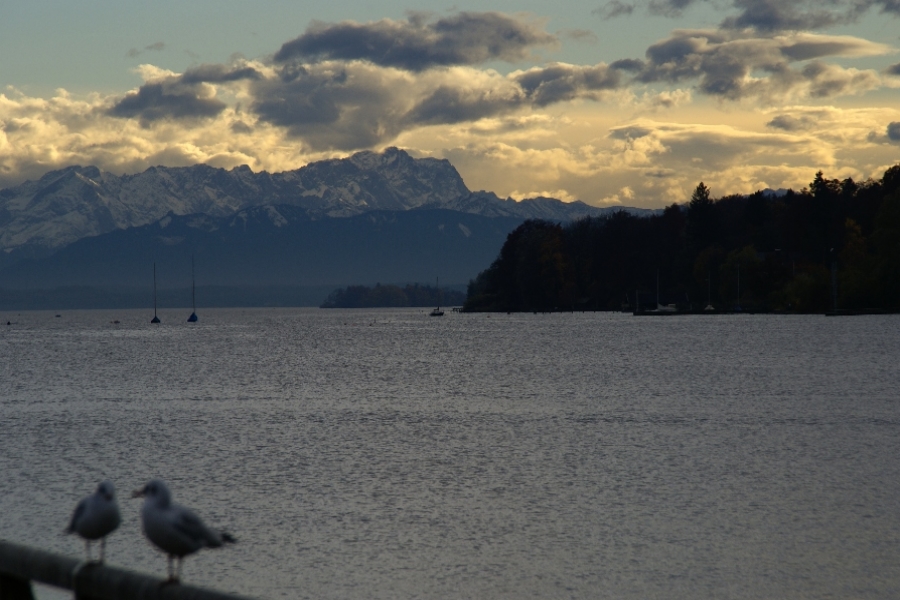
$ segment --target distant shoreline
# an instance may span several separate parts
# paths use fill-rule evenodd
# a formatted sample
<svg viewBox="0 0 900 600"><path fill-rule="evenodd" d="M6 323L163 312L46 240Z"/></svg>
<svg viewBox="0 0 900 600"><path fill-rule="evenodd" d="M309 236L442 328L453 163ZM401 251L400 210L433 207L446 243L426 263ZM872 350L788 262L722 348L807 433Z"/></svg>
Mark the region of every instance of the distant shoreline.
<svg viewBox="0 0 900 600"><path fill-rule="evenodd" d="M0 310L69 310L92 309L153 309L153 289L133 288L105 288L86 286L70 286L50 289L0 289ZM196 286L197 308L288 307L318 307L322 302L337 286ZM158 307L162 309L191 307L191 291L189 287L160 289L158 293Z"/></svg>

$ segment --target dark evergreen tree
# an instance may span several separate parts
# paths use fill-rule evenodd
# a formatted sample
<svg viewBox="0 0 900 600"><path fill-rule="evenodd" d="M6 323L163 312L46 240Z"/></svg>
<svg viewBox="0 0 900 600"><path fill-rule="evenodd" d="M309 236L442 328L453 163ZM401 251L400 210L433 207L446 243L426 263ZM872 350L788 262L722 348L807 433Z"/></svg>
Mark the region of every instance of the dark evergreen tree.
<svg viewBox="0 0 900 600"><path fill-rule="evenodd" d="M655 298L658 273L661 302L701 308L710 302L721 308L736 304L755 310L823 311L831 308L831 261L838 266L841 308L900 308L900 164L887 170L882 181L827 180L820 170L807 190L776 196L758 193L747 196L732 195L713 200L707 185L699 183L686 207L673 205L651 217L636 217L622 210L603 219L587 219L564 226L544 221L528 221L510 233L496 261L469 284L467 310L569 310L576 308L619 310L624 305L634 308L638 293L647 305Z"/></svg>

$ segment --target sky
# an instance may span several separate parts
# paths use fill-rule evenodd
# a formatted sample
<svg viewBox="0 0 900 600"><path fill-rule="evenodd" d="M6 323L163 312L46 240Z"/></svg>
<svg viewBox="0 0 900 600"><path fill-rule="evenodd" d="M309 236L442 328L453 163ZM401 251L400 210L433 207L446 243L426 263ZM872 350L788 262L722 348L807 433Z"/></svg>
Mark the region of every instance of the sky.
<svg viewBox="0 0 900 600"><path fill-rule="evenodd" d="M469 188L518 199L545 196L603 206L659 207L686 201L701 180L715 197L770 188L803 189L821 169L828 178L876 179L900 159L900 0L610 0L553 2L534 0L331 2L234 1L32 0L4 5L0 33L0 189L70 165L95 165L116 175L139 172L156 165L185 166L202 163L227 169L246 164L255 171L281 172L312 162L396 146L417 157L446 158L457 168Z"/></svg>

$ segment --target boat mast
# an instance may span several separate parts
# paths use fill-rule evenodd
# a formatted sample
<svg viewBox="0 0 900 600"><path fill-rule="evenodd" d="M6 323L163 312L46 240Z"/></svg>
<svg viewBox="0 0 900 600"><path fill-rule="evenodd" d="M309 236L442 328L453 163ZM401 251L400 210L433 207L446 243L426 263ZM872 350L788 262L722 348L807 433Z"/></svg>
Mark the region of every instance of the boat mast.
<svg viewBox="0 0 900 600"><path fill-rule="evenodd" d="M154 261L153 266L153 287L154 309L154 316L152 320L151 319L151 324L159 324L160 320L157 315L157 296L156 273L156 265Z"/></svg>
<svg viewBox="0 0 900 600"><path fill-rule="evenodd" d="M660 305L659 298L659 271L657 268L656 281L656 291L657 309Z"/></svg>
<svg viewBox="0 0 900 600"><path fill-rule="evenodd" d="M196 314L195 291L195 281L194 260L194 256L192 253L192 312L187 321L192 323L198 321L198 318Z"/></svg>

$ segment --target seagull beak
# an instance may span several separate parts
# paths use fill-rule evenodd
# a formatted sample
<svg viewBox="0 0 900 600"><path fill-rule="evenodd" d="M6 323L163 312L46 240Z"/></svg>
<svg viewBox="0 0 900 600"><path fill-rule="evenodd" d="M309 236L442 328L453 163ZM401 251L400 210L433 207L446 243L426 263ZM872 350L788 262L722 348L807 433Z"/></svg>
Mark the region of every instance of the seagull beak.
<svg viewBox="0 0 900 600"><path fill-rule="evenodd" d="M131 495L131 498L135 498L144 497L145 495L145 488L138 488L133 491Z"/></svg>

